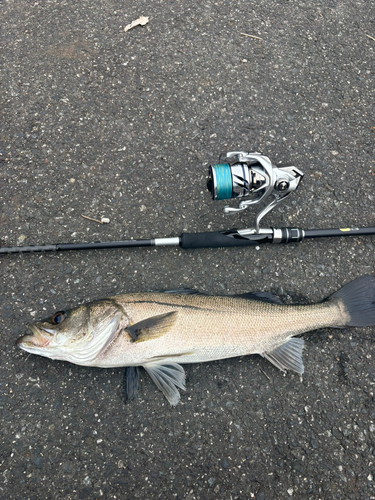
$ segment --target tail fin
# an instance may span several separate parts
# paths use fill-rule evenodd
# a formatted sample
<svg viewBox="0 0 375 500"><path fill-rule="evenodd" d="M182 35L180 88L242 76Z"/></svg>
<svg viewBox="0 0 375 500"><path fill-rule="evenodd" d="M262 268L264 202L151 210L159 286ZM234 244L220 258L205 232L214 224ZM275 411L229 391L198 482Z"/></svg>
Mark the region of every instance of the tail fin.
<svg viewBox="0 0 375 500"><path fill-rule="evenodd" d="M369 326L375 324L375 277L368 275L364 275L347 284L328 298L340 298L349 314L350 314L350 320L347 324L347 326Z"/></svg>

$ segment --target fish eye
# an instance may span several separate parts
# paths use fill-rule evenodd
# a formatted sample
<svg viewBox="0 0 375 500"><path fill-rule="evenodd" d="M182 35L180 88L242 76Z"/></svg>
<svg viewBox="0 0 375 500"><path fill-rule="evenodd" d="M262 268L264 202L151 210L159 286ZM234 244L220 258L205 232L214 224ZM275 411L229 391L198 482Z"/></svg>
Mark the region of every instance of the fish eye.
<svg viewBox="0 0 375 500"><path fill-rule="evenodd" d="M64 311L58 311L53 315L51 320L53 324L57 325L61 323L65 318L66 316L66 312Z"/></svg>

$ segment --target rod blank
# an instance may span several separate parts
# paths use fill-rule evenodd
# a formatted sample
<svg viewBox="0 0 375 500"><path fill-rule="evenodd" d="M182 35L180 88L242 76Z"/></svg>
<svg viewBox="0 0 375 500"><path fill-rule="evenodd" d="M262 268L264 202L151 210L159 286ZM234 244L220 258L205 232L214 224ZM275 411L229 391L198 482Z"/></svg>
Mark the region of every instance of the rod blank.
<svg viewBox="0 0 375 500"><path fill-rule="evenodd" d="M0 247L0 254L78 250L86 250L116 248L143 247L162 246L179 246L184 249L203 248L212 248L242 246L252 246L267 243L291 243L301 241L305 239L352 236L375 235L375 227L365 227L363 228L352 228L310 229L304 230L296 228L266 229L261 229L259 233L255 233L251 230L237 230L195 233L184 233L179 237L150 239L130 240L107 242L77 243L67 243L57 244L20 246L14 247Z"/></svg>

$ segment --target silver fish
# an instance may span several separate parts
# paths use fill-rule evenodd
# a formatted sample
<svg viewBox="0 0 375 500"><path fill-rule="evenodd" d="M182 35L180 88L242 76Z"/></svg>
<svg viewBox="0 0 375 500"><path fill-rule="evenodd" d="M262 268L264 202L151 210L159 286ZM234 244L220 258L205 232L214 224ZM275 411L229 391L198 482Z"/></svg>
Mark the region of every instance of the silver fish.
<svg viewBox="0 0 375 500"><path fill-rule="evenodd" d="M185 374L182 364L203 362L252 354L260 354L281 370L292 370L300 374L304 372L302 353L304 339L294 337L308 331L326 327L367 326L375 324L375 279L371 276L362 276L345 286L321 303L309 305L283 305L279 299L269 294L262 293L239 296L209 296L190 291L177 290L164 293L147 293L125 294L86 304L67 311L59 311L50 318L30 326L32 334L18 338L17 345L27 352L80 365L106 368L127 367L127 391L130 399L137 394L139 386L139 366L143 366L155 383L172 405L176 405L180 399L178 388L185 390Z"/></svg>

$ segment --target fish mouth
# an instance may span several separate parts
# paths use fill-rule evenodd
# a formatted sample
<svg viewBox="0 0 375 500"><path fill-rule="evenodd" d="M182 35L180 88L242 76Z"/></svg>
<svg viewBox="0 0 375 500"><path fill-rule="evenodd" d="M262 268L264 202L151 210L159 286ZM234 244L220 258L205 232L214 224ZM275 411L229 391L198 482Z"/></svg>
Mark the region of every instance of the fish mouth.
<svg viewBox="0 0 375 500"><path fill-rule="evenodd" d="M51 341L53 337L53 331L41 328L34 325L30 325L31 334L25 335L21 337L16 341L16 345L23 349L34 348L32 347L40 348L47 347Z"/></svg>

